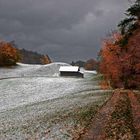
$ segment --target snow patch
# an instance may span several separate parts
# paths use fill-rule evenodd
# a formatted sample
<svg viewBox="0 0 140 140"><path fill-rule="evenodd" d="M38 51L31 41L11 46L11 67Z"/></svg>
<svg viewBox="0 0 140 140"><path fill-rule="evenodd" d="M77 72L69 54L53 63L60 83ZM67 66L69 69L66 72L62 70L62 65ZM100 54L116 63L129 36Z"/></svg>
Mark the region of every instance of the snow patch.
<svg viewBox="0 0 140 140"><path fill-rule="evenodd" d="M26 64L18 63L17 66L16 66L9 68L0 68L0 79L4 78L17 77L34 77L39 76L37 77L45 76L54 77L59 76L59 70L60 66L68 66L70 65L66 63L56 62L54 63L53 63L45 65L34 65Z"/></svg>

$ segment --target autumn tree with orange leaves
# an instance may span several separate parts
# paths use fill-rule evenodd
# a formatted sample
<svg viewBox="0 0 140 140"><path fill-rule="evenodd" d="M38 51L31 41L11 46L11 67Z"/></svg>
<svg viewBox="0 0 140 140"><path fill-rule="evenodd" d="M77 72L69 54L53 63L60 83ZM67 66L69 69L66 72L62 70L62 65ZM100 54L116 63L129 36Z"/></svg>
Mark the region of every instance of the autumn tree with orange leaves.
<svg viewBox="0 0 140 140"><path fill-rule="evenodd" d="M4 41L1 41L0 44L0 66L8 66L17 65L15 64L19 61L20 57L19 53L17 49L13 47L11 43L8 43Z"/></svg>
<svg viewBox="0 0 140 140"><path fill-rule="evenodd" d="M118 86L118 83L119 85L121 81L120 81L122 74L120 68L121 70L120 60L121 58L120 57L121 49L115 42L119 40L121 37L120 35L116 33L117 34L115 34L111 37L105 40L104 39L102 50L101 48L100 55L100 64L99 68L101 73L103 74L105 78L109 83L112 87L114 87Z"/></svg>
<svg viewBox="0 0 140 140"><path fill-rule="evenodd" d="M129 18L126 19L119 24L120 30L121 28L121 33L114 33L111 37L104 40L102 48L99 55L100 55L100 72L103 73L104 77L109 84L110 85L115 88L121 87L126 88L140 88L140 1L138 0L137 0L134 5L127 10Z"/></svg>
<svg viewBox="0 0 140 140"><path fill-rule="evenodd" d="M50 64L51 62L51 60L48 55L45 55L41 58L41 62L44 66L46 64Z"/></svg>
<svg viewBox="0 0 140 140"><path fill-rule="evenodd" d="M97 61L93 59L89 59L89 61L88 59L84 66L85 70L96 70L98 65Z"/></svg>

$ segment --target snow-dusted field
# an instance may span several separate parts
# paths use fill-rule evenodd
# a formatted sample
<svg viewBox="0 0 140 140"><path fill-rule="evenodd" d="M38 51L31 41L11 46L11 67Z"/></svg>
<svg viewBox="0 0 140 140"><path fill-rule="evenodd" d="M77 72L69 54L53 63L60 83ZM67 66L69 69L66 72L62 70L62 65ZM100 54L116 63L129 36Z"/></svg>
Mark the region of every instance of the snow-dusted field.
<svg viewBox="0 0 140 140"><path fill-rule="evenodd" d="M7 68L0 69L0 87L0 140L10 140L8 139L16 140L14 139L22 140L27 139L31 140L38 139L46 140L65 139L73 139L73 134L72 130L75 124L74 123L75 119L73 114L75 114L77 109L83 109L90 105L97 105L101 106L110 96L109 94L105 94L105 91L101 91L97 81L94 81L91 77L83 78L67 78L59 77L58 68L59 70L60 65L68 65L64 63L53 63L55 64L44 65L46 66L36 65L37 66L31 65L19 64L18 66L11 68L7 69ZM106 91L107 93L110 91Z"/></svg>
<svg viewBox="0 0 140 140"><path fill-rule="evenodd" d="M34 77L39 76L46 76L50 77L54 76L58 76L59 67L65 65L63 66L67 65L65 66L69 65L65 63L54 63L46 65L35 65L23 64L19 63L18 65L11 68L0 68L0 80L1 78L14 77L29 77L33 76L31 77L36 76Z"/></svg>

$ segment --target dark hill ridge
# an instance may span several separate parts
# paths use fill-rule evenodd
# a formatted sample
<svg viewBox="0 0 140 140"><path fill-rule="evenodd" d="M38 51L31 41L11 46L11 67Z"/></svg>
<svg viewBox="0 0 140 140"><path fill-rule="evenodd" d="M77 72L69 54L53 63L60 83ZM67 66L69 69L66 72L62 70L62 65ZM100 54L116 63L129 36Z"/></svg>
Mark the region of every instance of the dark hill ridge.
<svg viewBox="0 0 140 140"><path fill-rule="evenodd" d="M21 63L30 64L44 64L43 60L45 57L46 63L47 65L47 61L49 63L51 63L51 60L48 55L43 55L36 52L30 51L23 49L22 49L20 50L19 51L21 55L21 62L20 60Z"/></svg>
<svg viewBox="0 0 140 140"><path fill-rule="evenodd" d="M50 58L47 54L45 55L40 54L36 52L31 51L24 49L19 49L18 45L16 43L14 39L13 41L8 42L14 47L17 48L20 54L21 58L20 62L22 63L29 64L48 64L52 62Z"/></svg>

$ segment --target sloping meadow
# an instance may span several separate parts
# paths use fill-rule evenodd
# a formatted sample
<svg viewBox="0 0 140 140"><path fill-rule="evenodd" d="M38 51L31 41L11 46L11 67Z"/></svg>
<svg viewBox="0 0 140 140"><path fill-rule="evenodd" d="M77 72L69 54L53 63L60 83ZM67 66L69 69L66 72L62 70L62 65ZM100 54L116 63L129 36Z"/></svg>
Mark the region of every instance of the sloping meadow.
<svg viewBox="0 0 140 140"><path fill-rule="evenodd" d="M68 78L49 76L51 77L31 77L21 77L8 79L4 79L0 81L0 117L0 138L6 140L13 139L46 139L50 140L57 139L77 139L79 136L85 129L89 125L91 120L94 116L100 107L109 99L111 95L111 91L107 90L105 91L100 89L98 85L98 81L90 78ZM27 66L22 66L23 71L25 72ZM16 71L12 70L12 73L16 73ZM37 66L42 70L41 66Z"/></svg>

